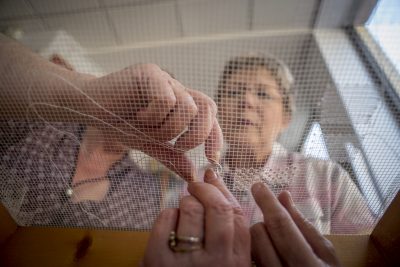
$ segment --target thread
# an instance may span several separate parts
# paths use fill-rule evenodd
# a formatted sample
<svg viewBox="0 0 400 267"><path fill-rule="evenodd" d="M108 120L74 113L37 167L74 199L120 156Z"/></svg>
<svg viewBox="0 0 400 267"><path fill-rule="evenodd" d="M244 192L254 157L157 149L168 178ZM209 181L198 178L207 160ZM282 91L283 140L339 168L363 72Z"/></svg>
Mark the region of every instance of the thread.
<svg viewBox="0 0 400 267"><path fill-rule="evenodd" d="M53 76L72 87L75 90L81 94L96 106L107 113L121 121L136 133L128 133L113 125L99 118L67 107L41 102L33 102L31 93L32 89L32 84L28 88L28 107L25 116L27 121L29 121L29 110L33 111L36 116L47 126L58 132L66 135L72 138L78 145L80 149L82 148L78 137L69 132L61 130L51 124L37 111L36 106L46 106L54 108L63 109L76 114L93 119L104 124L126 136L132 136L136 138L139 138L153 144L157 144L161 146L172 150L173 151L182 153L186 152L182 149L178 149L172 146L162 142L160 142L138 129L127 121L116 114L108 110L101 105L79 88L69 81L55 73L47 72L45 73ZM48 153L50 162L59 173L63 183L67 190L71 188L63 174L53 160L52 155ZM80 209L86 214L96 219L105 227L106 225L101 218L85 209L83 202L78 202ZM212 164L215 171L220 174L222 167L219 163L212 159L208 159ZM167 163L177 169L175 165L169 160L164 160L164 163ZM35 135L33 130L30 124L28 124L32 134ZM65 207L66 203L61 207L61 209ZM67 162L69 165L74 165L68 162ZM178 175L183 176L179 172Z"/></svg>

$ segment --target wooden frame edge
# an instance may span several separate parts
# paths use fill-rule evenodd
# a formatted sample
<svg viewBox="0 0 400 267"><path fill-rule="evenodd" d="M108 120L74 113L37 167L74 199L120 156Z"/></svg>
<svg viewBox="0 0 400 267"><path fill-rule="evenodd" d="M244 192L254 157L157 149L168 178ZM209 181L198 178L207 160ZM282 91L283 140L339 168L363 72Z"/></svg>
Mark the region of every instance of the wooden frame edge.
<svg viewBox="0 0 400 267"><path fill-rule="evenodd" d="M4 207L0 205L0 217L1 221L0 236L5 242L0 252L0 266L33 266L58 266L133 266L138 265L143 256L150 232L101 230L68 228L33 227L18 227ZM326 236L335 246L338 256L343 265L351 267L370 266L399 266L400 236L400 193L398 193L371 235L330 235Z"/></svg>
<svg viewBox="0 0 400 267"><path fill-rule="evenodd" d="M9 240L0 253L0 266L33 266L58 266L63 267L78 266L137 266L142 259L150 232L95 230L60 228L28 227L19 227ZM326 237L334 244L337 251L338 256L343 265L351 267L372 266L382 266L382 260L378 251L371 241L369 235L330 235Z"/></svg>
<svg viewBox="0 0 400 267"><path fill-rule="evenodd" d="M8 239L9 238L14 234L18 227L4 206L0 203L0 249L3 244L5 244Z"/></svg>
<svg viewBox="0 0 400 267"><path fill-rule="evenodd" d="M382 255L388 262L392 266L400 266L400 190L394 199L391 203L378 223L374 229L371 235L371 240Z"/></svg>

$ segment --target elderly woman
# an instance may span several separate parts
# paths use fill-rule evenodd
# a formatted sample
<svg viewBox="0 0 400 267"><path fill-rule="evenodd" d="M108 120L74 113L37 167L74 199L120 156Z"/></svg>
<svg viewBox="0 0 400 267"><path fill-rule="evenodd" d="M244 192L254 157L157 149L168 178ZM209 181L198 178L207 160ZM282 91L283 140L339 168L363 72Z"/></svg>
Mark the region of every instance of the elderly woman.
<svg viewBox="0 0 400 267"><path fill-rule="evenodd" d="M289 152L277 142L279 136L287 127L291 120L294 108L292 87L294 80L288 68L280 61L274 58L256 55L235 57L227 63L220 78L216 100L219 110L219 119L228 147L222 161L222 176L228 186L242 205L249 219L253 222L261 221L261 214L254 204L252 197L248 194L248 190L253 182L260 181L267 185L277 194L283 190L288 190L292 195L294 201L299 210L324 234L335 233L356 233L370 230L374 220L361 194L346 172L339 165L334 162L308 158L298 153Z"/></svg>

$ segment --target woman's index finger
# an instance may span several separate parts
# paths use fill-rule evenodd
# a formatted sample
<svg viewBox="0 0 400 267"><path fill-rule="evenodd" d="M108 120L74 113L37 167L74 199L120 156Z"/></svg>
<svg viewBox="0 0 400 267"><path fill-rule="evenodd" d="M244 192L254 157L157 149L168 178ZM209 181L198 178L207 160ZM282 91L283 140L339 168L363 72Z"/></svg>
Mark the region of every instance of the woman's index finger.
<svg viewBox="0 0 400 267"><path fill-rule="evenodd" d="M253 195L257 204L260 208L264 216L264 224L270 234L271 239L276 249L289 265L309 266L313 266L316 262L318 260L312 249L299 230L284 207L280 203L271 190L261 183L257 183L253 185L252 190Z"/></svg>

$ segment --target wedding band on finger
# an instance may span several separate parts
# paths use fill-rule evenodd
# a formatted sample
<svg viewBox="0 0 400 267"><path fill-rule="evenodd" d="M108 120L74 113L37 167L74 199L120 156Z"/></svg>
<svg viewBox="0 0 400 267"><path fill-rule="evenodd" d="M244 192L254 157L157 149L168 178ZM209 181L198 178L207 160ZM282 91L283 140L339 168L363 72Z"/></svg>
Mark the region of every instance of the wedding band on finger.
<svg viewBox="0 0 400 267"><path fill-rule="evenodd" d="M201 250L203 248L202 239L198 237L186 236L177 236L174 230L170 232L169 241L169 246L172 251L177 252L189 252L197 250Z"/></svg>

